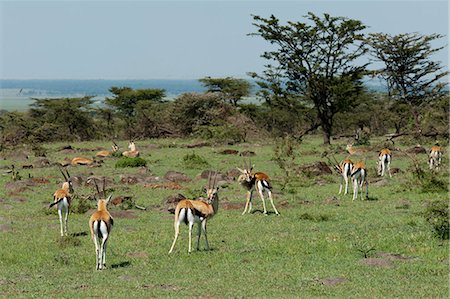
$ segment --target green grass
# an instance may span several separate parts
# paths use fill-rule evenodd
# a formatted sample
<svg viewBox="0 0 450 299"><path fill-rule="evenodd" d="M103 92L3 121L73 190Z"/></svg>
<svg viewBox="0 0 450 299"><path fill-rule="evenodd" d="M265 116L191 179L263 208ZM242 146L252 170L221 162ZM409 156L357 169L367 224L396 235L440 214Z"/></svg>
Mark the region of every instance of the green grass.
<svg viewBox="0 0 450 299"><path fill-rule="evenodd" d="M69 217L69 233L74 234L62 240L59 236L59 222L55 209L48 213L47 206L52 200L52 194L59 186L62 176L56 167L20 170L21 177L47 177L51 183L28 187L25 191L12 194L3 187L11 180L9 176L0 177L0 297L78 298L93 297L124 298L173 297L252 298L335 297L342 298L393 297L410 298L447 298L449 293L448 278L448 242L439 240L423 215L428 200L449 200L446 192L426 193L414 187L412 175L407 170L411 162L407 157L394 154L392 167L398 167L403 171L379 187L369 185L370 201L351 201L351 195L338 196L338 178L334 176L308 178L301 176L288 192L280 193L278 181L282 179L282 172L271 159L274 145L266 141L238 145L195 148L195 153L207 161L209 168L224 172L242 164L242 156L216 154L224 149L251 150L257 154L252 159L256 170L267 172L273 179L275 203L282 216L260 214L261 201L254 197L254 214L242 216L245 194L235 181L220 190L219 213L208 223L208 237L212 250L187 253L187 227L183 226L173 254L168 255L173 236L173 215L161 210L162 202L166 196L200 189L207 181L195 178L203 169L185 167L184 157L192 154L193 150L184 146L193 140L166 139L138 141L137 146L152 175L162 177L169 170L181 171L193 179L191 183L181 183L185 190L154 189L120 183L120 174L139 174L138 168L115 168L118 157L105 158L101 168L88 168L84 166L69 167L70 176L94 174L114 178L113 195L131 195L138 205L148 207L146 211L134 209L125 213L118 207L110 207L110 211L133 217L116 217L106 256L108 269L101 272L95 270L94 246L88 235L88 221L91 211L84 214L72 213ZM319 160L322 150L320 137L305 138L298 151L295 163L304 164ZM47 158L53 161L78 155L92 157L95 151L64 155L56 149L67 143L43 145L48 151ZM368 152L367 159L371 180L375 179L376 152ZM74 148L109 147L108 142L73 143ZM94 189L83 186L75 189L77 196L93 195ZM224 203L241 204L241 209L224 210ZM31 161L15 162L17 168L38 158L31 157ZM0 160L0 166L13 164L13 160ZM439 174L438 179L448 181L448 174ZM379 265L370 265L367 261L379 261ZM347 156L343 152L336 155L339 159ZM159 148L145 146L156 143ZM427 161L425 154L418 159ZM447 169L446 159L442 168ZM205 246L202 238L201 249Z"/></svg>

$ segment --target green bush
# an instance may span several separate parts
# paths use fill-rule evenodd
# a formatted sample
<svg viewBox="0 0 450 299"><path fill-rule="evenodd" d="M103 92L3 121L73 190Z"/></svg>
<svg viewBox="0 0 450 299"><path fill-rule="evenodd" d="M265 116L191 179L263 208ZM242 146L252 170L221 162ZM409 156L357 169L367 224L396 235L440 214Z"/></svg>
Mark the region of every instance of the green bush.
<svg viewBox="0 0 450 299"><path fill-rule="evenodd" d="M448 202L443 200L436 200L438 201L433 201L428 204L425 210L424 215L428 223L431 225L436 236L444 240L449 240L449 215L450 217Z"/></svg>
<svg viewBox="0 0 450 299"><path fill-rule="evenodd" d="M200 169L204 168L209 167L209 163L202 157L198 155L193 152L192 154L188 154L183 157L183 163L186 168L191 169Z"/></svg>
<svg viewBox="0 0 450 299"><path fill-rule="evenodd" d="M123 157L115 163L115 168L135 167L139 167L146 166L147 161L145 159L138 157L133 158L127 157Z"/></svg>

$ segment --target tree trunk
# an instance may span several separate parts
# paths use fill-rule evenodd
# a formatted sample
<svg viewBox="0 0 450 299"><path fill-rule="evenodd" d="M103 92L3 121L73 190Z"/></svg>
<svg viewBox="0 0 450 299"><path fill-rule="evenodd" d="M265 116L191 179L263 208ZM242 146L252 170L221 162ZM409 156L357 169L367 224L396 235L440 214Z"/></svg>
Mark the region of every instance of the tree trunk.
<svg viewBox="0 0 450 299"><path fill-rule="evenodd" d="M321 125L323 132L323 137L324 145L331 145L332 126L332 122L331 118L328 118L322 117L321 121Z"/></svg>

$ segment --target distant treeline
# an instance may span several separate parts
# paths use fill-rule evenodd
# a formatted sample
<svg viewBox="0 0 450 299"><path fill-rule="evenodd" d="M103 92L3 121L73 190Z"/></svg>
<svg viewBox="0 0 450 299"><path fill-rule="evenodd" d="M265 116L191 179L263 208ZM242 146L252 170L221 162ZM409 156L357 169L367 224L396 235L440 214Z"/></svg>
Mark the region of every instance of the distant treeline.
<svg viewBox="0 0 450 299"><path fill-rule="evenodd" d="M60 141L114 140L174 137L194 137L218 142L235 143L257 138L275 137L288 135L300 139L303 135L320 132L321 126L313 106L299 101L274 102L264 101L259 104L244 104L240 101L248 92L249 86L240 79L222 78L218 82L233 82L232 87L214 83L203 93L185 93L171 101L164 100L165 91L161 89L134 89L127 87L113 87L109 90L115 95L106 99L103 107L93 106L92 97L51 99L35 99L28 112L4 112L0 114L0 137L2 148L21 144ZM358 97L358 105L337 114L332 128L334 137L339 136L354 138L361 143L367 142L369 137L393 133L399 134L414 132L415 122L411 106L394 101L385 93L365 92ZM421 110L421 135L448 139L448 96L444 95ZM204 78L210 83L214 79Z"/></svg>

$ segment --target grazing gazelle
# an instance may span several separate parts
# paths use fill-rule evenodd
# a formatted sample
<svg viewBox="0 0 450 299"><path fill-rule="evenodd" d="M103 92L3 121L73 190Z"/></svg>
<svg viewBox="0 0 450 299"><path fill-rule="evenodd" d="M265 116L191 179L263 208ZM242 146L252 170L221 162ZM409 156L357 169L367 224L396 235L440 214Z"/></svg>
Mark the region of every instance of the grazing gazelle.
<svg viewBox="0 0 450 299"><path fill-rule="evenodd" d="M67 169L65 169L65 174L61 168L59 168L65 180L62 185L61 189L59 189L54 193L53 198L54 202L49 205L49 209L50 208L55 205L57 205L61 231L61 236L67 235L68 217L71 200L72 195L73 191L73 187L71 179ZM63 218L63 210L64 212L64 221Z"/></svg>
<svg viewBox="0 0 450 299"><path fill-rule="evenodd" d="M139 157L140 153L139 152L136 148L135 142L131 140L129 143L128 147L129 151L125 151L121 154L124 156L132 158L137 157Z"/></svg>
<svg viewBox="0 0 450 299"><path fill-rule="evenodd" d="M390 150L386 148L383 148L379 153L378 164L377 162L378 175L383 176L385 175L386 169L389 174L390 177L392 177L390 167L391 162L392 158L392 155Z"/></svg>
<svg viewBox="0 0 450 299"><path fill-rule="evenodd" d="M209 246L206 229L207 221L213 217L218 211L218 204L219 200L218 193L218 189L216 185L217 177L217 173L215 174L213 180L210 172L208 179L207 196L206 200L194 200L184 199L178 202L175 211L175 215L174 226L175 234L173 242L169 251L169 255L173 250L179 234L179 228L182 221L189 226L189 243L188 252L191 253L192 244L192 228L194 223L198 223L197 251L199 248L199 244L202 231L204 233L206 245L206 249L209 250Z"/></svg>
<svg viewBox="0 0 450 299"><path fill-rule="evenodd" d="M365 184L366 188L366 199L368 199L368 188L367 173L366 166L364 162L358 162L354 164L352 169L351 176L353 180L353 200L357 199L358 195L359 190L360 192L361 198L363 201L363 187Z"/></svg>
<svg viewBox="0 0 450 299"><path fill-rule="evenodd" d="M96 269L99 270L106 268L106 247L109 236L111 232L112 228L114 222L112 217L107 209L107 205L113 195L111 195L104 199L106 195L104 184L103 187L103 197L97 200L97 211L92 214L89 221L89 225L92 239L95 245L96 259ZM97 183L94 178L98 194L100 193Z"/></svg>
<svg viewBox="0 0 450 299"><path fill-rule="evenodd" d="M439 170L439 167L441 163L442 155L442 151L440 146L433 146L431 149L428 162L430 170Z"/></svg>
<svg viewBox="0 0 450 299"><path fill-rule="evenodd" d="M276 214L279 215L279 213L276 208L274 204L271 190L270 179L268 175L262 172L258 172L252 173L253 166L249 160L248 167L244 159L244 169L237 168L242 174L238 177L238 181L247 191L246 202L244 210L242 214L243 216L246 212L250 213L252 209L252 199L253 191L256 189L262 201L263 207L263 213L267 216L267 211L264 197L263 192L266 191L270 200L272 206Z"/></svg>
<svg viewBox="0 0 450 299"><path fill-rule="evenodd" d="M112 151L103 150L96 153L96 157L100 157L102 158L106 157L111 156L119 150L119 146L113 141L113 145L110 147L112 147Z"/></svg>

